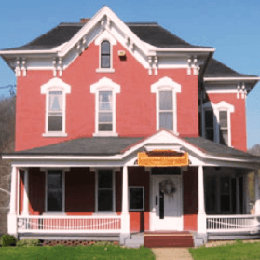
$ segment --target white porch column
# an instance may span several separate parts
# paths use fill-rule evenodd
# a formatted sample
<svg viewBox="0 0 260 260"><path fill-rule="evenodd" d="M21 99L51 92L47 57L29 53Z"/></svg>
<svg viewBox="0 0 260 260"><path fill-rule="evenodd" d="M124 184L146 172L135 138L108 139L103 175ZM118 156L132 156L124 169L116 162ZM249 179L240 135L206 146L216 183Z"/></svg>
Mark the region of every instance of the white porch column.
<svg viewBox="0 0 260 260"><path fill-rule="evenodd" d="M121 229L120 240L120 244L124 244L125 243L125 239L130 238L130 223L129 204L129 198L128 193L129 195L128 188L128 168L125 164L123 167L123 173L122 192L122 204L121 223Z"/></svg>
<svg viewBox="0 0 260 260"><path fill-rule="evenodd" d="M24 184L23 201L23 210L21 214L21 215L25 216L23 215L29 215L29 173L27 169L24 172Z"/></svg>
<svg viewBox="0 0 260 260"><path fill-rule="evenodd" d="M198 166L198 234L206 234L206 217L205 208L204 189L204 181L203 172L203 168L200 164L200 166Z"/></svg>
<svg viewBox="0 0 260 260"><path fill-rule="evenodd" d="M10 199L10 209L7 218L7 233L16 237L18 236L17 231L17 216L16 201L17 195L16 197L17 181L17 167L13 166L12 165L11 176L11 180Z"/></svg>
<svg viewBox="0 0 260 260"><path fill-rule="evenodd" d="M254 173L254 182L255 198L255 214L260 214L260 205L259 190L259 177L258 170L255 170Z"/></svg>

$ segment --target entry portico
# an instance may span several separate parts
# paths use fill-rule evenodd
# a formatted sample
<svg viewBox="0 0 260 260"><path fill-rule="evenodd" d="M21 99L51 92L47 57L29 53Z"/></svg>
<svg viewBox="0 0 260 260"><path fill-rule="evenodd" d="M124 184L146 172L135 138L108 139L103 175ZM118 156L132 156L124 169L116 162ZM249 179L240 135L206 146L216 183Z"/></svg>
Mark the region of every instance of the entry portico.
<svg viewBox="0 0 260 260"><path fill-rule="evenodd" d="M118 237L123 245L125 239L129 238L131 233L143 231L176 231L193 230L197 236L205 241L209 235L252 233L259 231L258 215L260 215L259 206L258 176L257 171L260 162L259 158L231 148L200 138L181 138L165 130L161 130L151 137L144 139L140 138L98 137L79 139L62 143L4 155L4 158L12 160L10 211L8 215L8 233L21 237L56 237L65 238L72 235L81 238L95 237L111 239ZM145 167L138 165L138 155L143 152L149 155L151 151L166 151L188 155L189 164L184 166L176 165L166 167L161 165ZM255 214L249 214L249 198L247 189L248 173L255 170ZM216 207L209 206L216 203Z"/></svg>

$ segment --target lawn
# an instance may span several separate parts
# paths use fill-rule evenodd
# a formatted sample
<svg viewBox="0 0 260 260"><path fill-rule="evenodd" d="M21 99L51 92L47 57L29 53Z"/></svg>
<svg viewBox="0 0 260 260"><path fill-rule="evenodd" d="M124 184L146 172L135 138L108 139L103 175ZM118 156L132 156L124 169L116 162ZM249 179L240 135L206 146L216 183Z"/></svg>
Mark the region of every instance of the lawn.
<svg viewBox="0 0 260 260"><path fill-rule="evenodd" d="M251 260L260 259L260 244L259 242L251 243L243 243L239 241L235 243L236 244L215 247L205 248L207 247L202 247L195 249L190 248L189 251L191 254L194 260Z"/></svg>
<svg viewBox="0 0 260 260"><path fill-rule="evenodd" d="M130 260L138 260L140 259L155 260L155 256L153 254L149 249L141 247L140 249L135 249L121 248L120 246L109 245L105 246L90 246L86 247L82 246L71 247L57 246L49 247L51 246L37 247L4 247L0 248L0 259L3 260L42 260L65 260L72 259L79 260L86 259L90 260L92 259L99 260L103 259Z"/></svg>

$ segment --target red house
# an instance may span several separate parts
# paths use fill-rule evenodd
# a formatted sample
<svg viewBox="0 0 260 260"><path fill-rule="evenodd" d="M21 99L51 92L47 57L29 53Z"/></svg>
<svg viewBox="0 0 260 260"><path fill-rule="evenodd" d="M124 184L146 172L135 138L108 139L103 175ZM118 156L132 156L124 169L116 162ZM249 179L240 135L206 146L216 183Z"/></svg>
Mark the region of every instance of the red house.
<svg viewBox="0 0 260 260"><path fill-rule="evenodd" d="M8 233L22 238L35 237L43 239L101 239L120 240L120 243L135 246L143 243L147 246L174 246L174 238L178 237L179 246L186 246L176 234L193 238L196 246L210 239L237 237L253 237L259 234L259 222L260 208L257 171L260 166L260 159L246 153L246 137L245 98L259 80L258 76L242 75L213 59L214 48L191 45L155 23L123 23L109 7L103 7L90 20L85 19L78 23L62 23L24 46L0 51L2 57L15 72L17 77L16 133L15 153L2 155L4 159L9 159L12 163L10 209L8 216ZM248 173L255 170L255 214L249 214ZM135 241L133 234L141 232L140 237Z"/></svg>

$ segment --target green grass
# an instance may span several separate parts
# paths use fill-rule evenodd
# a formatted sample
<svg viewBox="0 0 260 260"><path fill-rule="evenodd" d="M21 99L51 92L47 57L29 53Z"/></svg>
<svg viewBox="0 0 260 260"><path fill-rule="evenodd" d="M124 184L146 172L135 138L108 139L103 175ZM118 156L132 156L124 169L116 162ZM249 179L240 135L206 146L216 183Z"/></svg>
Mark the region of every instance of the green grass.
<svg viewBox="0 0 260 260"><path fill-rule="evenodd" d="M204 247L202 247L195 249L190 248L189 251L191 254L194 260L251 260L260 259L260 244L259 242L253 243L243 243L239 241L235 243L235 244L208 248Z"/></svg>
<svg viewBox="0 0 260 260"><path fill-rule="evenodd" d="M85 247L81 246L73 247L55 246L51 247L47 246L41 247L6 247L0 248L0 259L3 260L42 260L65 260L72 259L79 260L86 259L90 260L92 259L99 260L103 259L130 260L138 260L140 259L155 260L155 256L153 254L149 249L142 247L139 249L135 249L121 248L120 246L109 245L105 246L93 246Z"/></svg>

